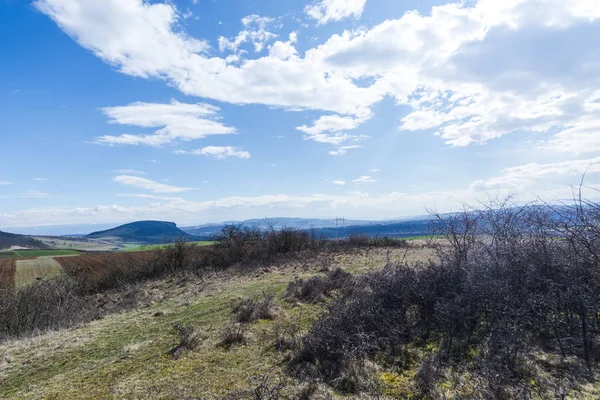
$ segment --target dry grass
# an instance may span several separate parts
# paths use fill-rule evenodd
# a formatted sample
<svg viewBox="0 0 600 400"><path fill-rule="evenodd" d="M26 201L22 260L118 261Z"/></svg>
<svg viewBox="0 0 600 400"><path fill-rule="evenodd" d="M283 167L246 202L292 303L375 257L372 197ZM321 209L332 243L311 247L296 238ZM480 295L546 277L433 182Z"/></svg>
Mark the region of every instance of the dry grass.
<svg viewBox="0 0 600 400"><path fill-rule="evenodd" d="M17 288L25 287L38 280L58 275L61 273L62 269L59 263L51 257L39 257L41 258L22 260L17 260L16 263L15 284Z"/></svg>
<svg viewBox="0 0 600 400"><path fill-rule="evenodd" d="M299 334L307 330L325 306L309 304L292 305L280 300L285 289L296 276L304 279L317 275L321 276L324 264L342 267L355 275L380 268L390 259L425 259L433 254L429 249L411 248L405 257L402 248L388 252L384 249L335 255L325 264L319 257L280 266L269 266L246 275L231 275L224 273L202 280L191 278L182 286L177 279L171 278L146 283L140 291L153 300L139 308L108 316L74 329L51 332L33 339L13 340L0 345L0 398L35 399L183 399L188 398L223 399L233 391L246 391L256 386L253 379L260 376L270 376L272 382L284 381L295 394L304 384L285 377L286 346L293 346ZM231 306L235 299L260 297L264 291L275 294L275 302L294 329L281 327L282 320L261 320L248 326L252 339L245 345L222 347L223 333L231 323ZM190 325L201 331L201 343L192 351L186 351L176 361L168 352L183 341L172 328L175 324ZM413 379L414 374L397 375L394 371L380 370L379 379L392 385ZM599 391L597 385L591 384L586 392L592 400ZM282 346L279 352L274 345L278 337ZM389 390L390 399L400 391Z"/></svg>

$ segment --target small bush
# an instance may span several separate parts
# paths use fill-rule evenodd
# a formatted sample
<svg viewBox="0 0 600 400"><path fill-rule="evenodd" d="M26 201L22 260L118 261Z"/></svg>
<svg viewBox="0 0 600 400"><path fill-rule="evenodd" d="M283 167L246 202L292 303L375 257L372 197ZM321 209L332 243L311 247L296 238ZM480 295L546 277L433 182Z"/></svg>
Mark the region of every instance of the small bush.
<svg viewBox="0 0 600 400"><path fill-rule="evenodd" d="M35 331L44 331L50 329L55 329L73 324L82 321L84 317L82 310L85 303L77 282L67 276L61 276L53 279L40 280L21 290L1 291L0 296L0 340L12 336L18 336Z"/></svg>
<svg viewBox="0 0 600 400"><path fill-rule="evenodd" d="M263 231L257 228L251 228L231 225L226 227L214 238L215 244L210 256L210 265L223 268L236 264L242 264L255 265L273 261L283 255L311 249L316 250L325 243L306 232L290 228L285 228L278 230L272 229L267 231Z"/></svg>
<svg viewBox="0 0 600 400"><path fill-rule="evenodd" d="M261 319L271 320L276 318L277 314L277 311L274 300L274 295L265 293L261 297L252 299L246 299L235 301L232 307L232 312L236 321L240 323L251 323Z"/></svg>
<svg viewBox="0 0 600 400"><path fill-rule="evenodd" d="M280 380L276 382L272 382L273 379L268 375L262 375L264 376L254 377L250 379L250 384L255 387L245 390L237 390L232 392L227 396L226 400L291 400L291 397L285 393L285 389L286 385L284 381Z"/></svg>
<svg viewBox="0 0 600 400"><path fill-rule="evenodd" d="M182 353L194 350L201 344L202 340L200 333L197 329L190 325L181 325L177 323L173 325L173 327L180 339L180 343L176 346L169 352L173 357L174 359L178 359Z"/></svg>
<svg viewBox="0 0 600 400"><path fill-rule="evenodd" d="M442 238L437 240L438 262L413 266L389 264L384 269L361 276L350 290L344 290L303 338L301 347L289 362L290 371L301 376L323 379L341 390L362 390L344 382L359 380L361 360L388 360L395 364L404 347L433 343L435 362L426 360L417 373L417 385L424 396L432 393L438 376L452 368L459 369L478 382L476 397L491 393L494 398L524 398L533 374L526 359L536 350L550 356L579 359L591 371L599 362L596 339L600 334L600 233L600 205L580 203L575 206L556 209L530 207L520 208L497 204L485 210L471 210L447 216L435 216L435 233ZM326 278L309 282L295 281L288 289L288 298L314 298L326 292ZM568 377L554 378L576 382L586 375L569 372ZM547 389L557 385L548 383L539 397L548 397Z"/></svg>
<svg viewBox="0 0 600 400"><path fill-rule="evenodd" d="M244 323L237 323L233 320L225 329L223 333L223 337L220 343L220 346L228 348L234 345L239 344L243 345L247 344L250 338L250 334L248 328L248 324Z"/></svg>
<svg viewBox="0 0 600 400"><path fill-rule="evenodd" d="M288 323L281 323L279 324L275 324L273 331L275 337L274 339L273 346L276 351L286 353L284 352L295 351L301 346L300 324Z"/></svg>
<svg viewBox="0 0 600 400"><path fill-rule="evenodd" d="M329 271L325 277L311 277L307 279L303 279L297 278L289 283L283 296L286 301L293 302L300 302L317 303L332 295L334 291L342 289L349 288L352 281L352 275L339 268Z"/></svg>

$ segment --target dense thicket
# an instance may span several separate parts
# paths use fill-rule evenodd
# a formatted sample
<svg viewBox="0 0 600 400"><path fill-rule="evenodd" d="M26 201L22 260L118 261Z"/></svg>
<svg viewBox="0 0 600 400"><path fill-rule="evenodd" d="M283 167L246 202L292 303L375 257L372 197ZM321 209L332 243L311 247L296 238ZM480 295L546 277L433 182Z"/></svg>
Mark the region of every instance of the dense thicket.
<svg viewBox="0 0 600 400"><path fill-rule="evenodd" d="M368 359L383 360L401 371L406 363L406 348L425 344L436 350L421 368L417 376L422 394L431 393L446 367L462 370L478 382L477 396L481 398L498 398L529 397L532 386L526 360L537 352L556 355L562 359L580 359L589 372L600 360L600 206L580 200L575 206L555 208L549 206L516 208L504 203L490 205L482 210L469 210L449 216L433 215L433 233L440 236L433 241L440 257L438 262L414 266L392 265L354 281L352 290L332 304L329 309L311 328L290 364L292 373L325 380L342 390L354 391L369 388L367 384L360 386L360 372ZM553 395L560 396L575 383L571 375L546 382Z"/></svg>

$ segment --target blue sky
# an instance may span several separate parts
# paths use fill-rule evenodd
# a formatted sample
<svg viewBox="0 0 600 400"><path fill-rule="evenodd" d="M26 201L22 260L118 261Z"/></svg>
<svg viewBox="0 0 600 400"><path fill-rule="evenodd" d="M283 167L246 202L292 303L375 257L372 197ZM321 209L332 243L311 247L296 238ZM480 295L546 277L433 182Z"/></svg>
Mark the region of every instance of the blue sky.
<svg viewBox="0 0 600 400"><path fill-rule="evenodd" d="M549 200L567 198L586 170L586 185L600 187L600 31L600 11L595 0L485 0L457 2L433 1L359 0L274 1L270 0L198 0L158 1L126 0L0 0L0 123L0 227L122 222L143 219L171 220L183 225L239 219L288 216L387 219L424 213L429 208L447 212L489 197L514 195L517 202L527 202L537 195Z"/></svg>

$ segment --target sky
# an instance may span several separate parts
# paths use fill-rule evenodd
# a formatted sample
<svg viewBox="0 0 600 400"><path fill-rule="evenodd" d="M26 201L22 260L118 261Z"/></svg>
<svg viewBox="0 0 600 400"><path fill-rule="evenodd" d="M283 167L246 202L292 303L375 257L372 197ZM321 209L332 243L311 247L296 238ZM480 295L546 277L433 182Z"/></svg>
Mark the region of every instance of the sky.
<svg viewBox="0 0 600 400"><path fill-rule="evenodd" d="M69 224L114 223L146 219L169 220L185 226L249 218L286 217L388 219L424 214L428 210L451 211L494 198L512 195L515 202L524 203L539 198L550 201L567 200L584 176L591 197L600 184L600 8L595 0L467 0L460 2L428 0L169 0L0 0L0 211L0 228Z"/></svg>

